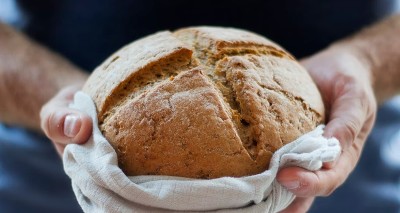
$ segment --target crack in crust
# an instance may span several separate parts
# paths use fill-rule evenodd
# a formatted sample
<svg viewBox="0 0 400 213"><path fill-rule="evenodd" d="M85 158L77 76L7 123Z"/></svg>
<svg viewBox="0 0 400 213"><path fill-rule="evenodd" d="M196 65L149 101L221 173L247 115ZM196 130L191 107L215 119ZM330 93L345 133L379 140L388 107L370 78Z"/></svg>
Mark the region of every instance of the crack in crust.
<svg viewBox="0 0 400 213"><path fill-rule="evenodd" d="M259 67L269 72L273 75L268 79L272 82L257 81L255 76L261 77L257 75L261 72L250 67L253 64L243 64L236 62L229 63L230 58L225 58L226 63L222 66L229 67L225 72L230 72L232 77L227 78L227 83L235 94L236 106L240 106L238 118L236 119L237 125L242 132L242 140L250 155L255 159L258 152L263 149L274 152L282 146L292 141L297 138L285 136L285 129L292 128L296 128L300 134L298 136L308 131L314 123L318 123L322 120L320 115L307 104L304 99L285 90L275 77L275 70L269 70L265 67ZM251 109L249 102L255 104L262 103L256 107L265 109L259 116L263 115L269 117L268 122L263 122L251 116L257 114L257 110ZM292 120L297 115L288 116L289 113L282 111L281 106L292 106L285 109L296 111L300 121ZM251 92L254 88L254 93L258 96L249 99L246 94ZM269 131L279 133L263 137L263 131ZM242 126L239 122L244 120L250 125ZM269 128L260 129L259 125L264 126L269 126ZM269 141L269 137L275 138ZM235 56L231 60L235 61ZM270 125L272 123L275 125Z"/></svg>
<svg viewBox="0 0 400 213"><path fill-rule="evenodd" d="M221 96L229 110L228 113L235 127L235 129L244 147L252 159L256 162L258 152L262 149L272 152L276 151L279 147L289 142L283 139L281 135L277 134L280 144L272 145L269 143L258 143L263 140L252 131L252 128L257 128L256 125L249 121L246 117L242 115L242 108L247 106L237 100L237 94L241 92L234 89L232 85L232 79L228 80L226 70L227 65L219 62L226 60L230 57L235 56L245 56L249 55L258 56L271 56L279 58L284 58L288 60L296 60L290 54L271 45L241 43L220 45L220 47L215 47L219 44L212 43L208 46L202 46L200 41L201 37L199 32L195 32L192 37L178 36L182 41L192 45L194 52L194 56L199 60L203 67L207 67L208 76L213 82L214 87L221 93ZM321 122L322 116L309 106L301 97L293 95L282 89L280 82L275 78L275 74L272 72L272 79L280 88L274 88L259 84L264 89L276 92L284 97L294 105L300 105L306 113L306 117L311 121ZM274 114L275 120L280 120L279 115L273 107L269 107L270 113ZM255 58L249 58L254 65L262 69L266 69L256 60L251 60ZM290 120L289 123L296 127L300 132L306 132L298 127ZM236 63L234 66L244 68L242 64ZM273 105L273 101L269 101L269 105ZM313 113L308 113L309 110ZM281 122L276 123L281 124Z"/></svg>
<svg viewBox="0 0 400 213"><path fill-rule="evenodd" d="M123 77L110 84L106 83L106 97L95 97L99 120L99 126L106 138L111 137L115 140L110 142L117 151L119 163L123 170L126 166L134 172L129 174L134 175L144 171L148 174L158 174L175 175L180 172L179 165L194 173L184 173L185 177L214 178L224 173L234 176L240 176L257 173L266 169L273 152L296 137L312 129L315 124L323 121L323 116L307 100L287 86L289 73L282 75L274 68L296 63L294 57L270 41L254 37L231 37L234 39L214 38L215 32L208 34L202 29L193 28L168 34L169 38L164 40L160 37L168 35L160 33L158 38L161 44L158 51L142 51L147 55L143 57L136 53L134 61L142 62L141 65L134 65L130 62L121 65L134 70L124 70ZM218 118L219 132L212 132L205 129L199 132L194 129L206 128L208 123L193 124L187 116L197 119L199 115L171 115L177 113L172 109L178 98L171 102L171 97L165 100L154 100L179 88L180 84L189 84L184 87L191 90L201 83L205 100L213 100L215 114L207 118ZM185 135L186 139L191 135L198 134L196 139L221 141L228 140L227 147L216 144L204 147L205 152L190 152L194 145L179 136L172 142L160 137L166 133L173 137L177 134ZM202 153L209 157L215 151L220 156L228 156L223 161L235 155L235 166L210 170L204 162L193 162ZM110 70L118 70L115 66L129 59L130 55L117 52L102 65L98 79L109 76L113 77ZM169 159L156 163L160 147L174 146L184 158L174 158L173 153L165 153L159 154ZM169 122L168 116L174 119L187 119L186 123L177 125L182 130L170 130L164 126ZM201 102L188 108L198 112L196 107L202 110L211 110ZM99 86L88 85L89 92L92 86L95 95L102 92ZM130 134L134 121L141 131ZM163 49L165 40L170 41L175 44ZM229 132L227 140L220 135L225 132ZM179 83L174 88L174 77ZM203 144L197 142L197 151ZM166 101L163 107L158 106L162 101ZM199 135L206 133L211 135L205 137ZM139 168L133 168L133 161ZM167 110L158 113L157 109ZM199 169L192 169L195 164ZM154 147L155 141L160 143ZM138 145L133 145L132 139ZM146 45L139 46L145 49ZM131 152L137 153L144 152L136 155ZM298 67L293 69L298 72ZM151 107L145 104L153 104ZM147 169L145 165L152 168ZM176 107L183 112L187 112ZM129 114L129 118L124 117Z"/></svg>
<svg viewBox="0 0 400 213"><path fill-rule="evenodd" d="M124 105L128 101L139 98L144 93L165 80L172 79L181 72L189 70L197 66L197 62L193 61L181 56L191 55L191 51L186 49L180 49L167 57L160 60L156 63L150 64L132 75L119 85L112 94L112 96L106 101L113 104L106 105L103 109L99 114L99 121L100 125L106 122L110 114L112 114L120 107Z"/></svg>

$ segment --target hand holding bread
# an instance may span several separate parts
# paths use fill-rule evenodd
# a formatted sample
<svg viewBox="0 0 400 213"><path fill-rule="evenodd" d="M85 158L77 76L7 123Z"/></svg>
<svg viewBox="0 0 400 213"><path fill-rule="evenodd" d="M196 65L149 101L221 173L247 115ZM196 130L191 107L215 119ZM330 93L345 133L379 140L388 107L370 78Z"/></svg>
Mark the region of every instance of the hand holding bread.
<svg viewBox="0 0 400 213"><path fill-rule="evenodd" d="M305 69L297 63L293 57L276 44L260 36L246 31L228 28L207 27L185 28L174 32L160 32L129 44L112 55L92 73L82 90L91 96L97 108L100 130L117 152L120 166L127 175L164 175L197 178L216 178L226 176L238 177L257 174L266 170L273 152L311 130L324 121L324 108L319 91Z"/></svg>
<svg viewBox="0 0 400 213"><path fill-rule="evenodd" d="M273 42L248 32L230 29L223 32L213 28L188 28L171 33L162 32L132 43L113 55L97 68L83 88L93 99L97 107L100 129L118 153L121 168L129 175L157 174L199 178L212 178L224 176L244 176L259 173L267 168L270 157L275 150L324 122L325 111L318 89L306 72L290 55ZM328 195L344 181L358 160L366 136L370 130L374 116L374 109L366 109L354 102L354 98L372 103L369 80L362 78L347 82L343 71L357 73L366 71L354 57L335 57L345 52L335 51L326 51L305 62L322 94L328 111L327 136L334 136L351 145L333 168L327 167L315 173L295 168L287 168L281 171L277 180L300 197L288 208L288 212L304 212L309 208L314 196ZM42 111L43 128L50 138L55 139L57 134L62 134L59 128L49 128L52 124L48 122L55 107L45 107ZM79 131L89 136L88 125L81 125ZM66 143L75 143L78 141L70 140ZM326 72L319 72L322 66ZM54 101L47 105L55 105Z"/></svg>
<svg viewBox="0 0 400 213"><path fill-rule="evenodd" d="M71 85L60 90L58 94L42 107L40 114L41 120L41 126L44 132L52 141L59 155L62 156L65 146L72 143L81 144L86 142L90 137L92 133L92 121L89 116L82 112L68 107L72 100L75 93L81 89L81 85Z"/></svg>
<svg viewBox="0 0 400 213"><path fill-rule="evenodd" d="M334 137L338 139L342 147L342 153L338 160L332 164L327 164L321 171L310 172L300 168L283 168L278 175L277 180L291 191L298 196L295 201L284 213L305 212L310 206L314 196L328 196L336 190L347 178L354 169L361 154L364 145L374 123L377 107L376 101L372 88L370 68L366 62L365 58L359 57L362 55L354 49L339 44L326 49L315 55L302 61L302 63L307 69L317 84L325 100L328 120L324 135L327 137Z"/></svg>

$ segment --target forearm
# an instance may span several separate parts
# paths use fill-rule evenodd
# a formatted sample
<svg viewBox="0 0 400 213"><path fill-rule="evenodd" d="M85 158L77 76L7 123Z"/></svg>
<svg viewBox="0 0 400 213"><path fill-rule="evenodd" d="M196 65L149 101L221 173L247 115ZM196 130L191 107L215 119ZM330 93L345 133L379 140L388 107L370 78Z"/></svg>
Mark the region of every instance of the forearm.
<svg viewBox="0 0 400 213"><path fill-rule="evenodd" d="M381 103L387 99L399 93L400 91L400 14L391 17L370 27L365 29L351 37L337 43L332 46L338 46L355 49L362 58L371 71L371 75L375 94L378 102Z"/></svg>
<svg viewBox="0 0 400 213"><path fill-rule="evenodd" d="M39 113L42 105L55 95L58 90L66 85L83 83L87 77L80 69L74 66L66 60L32 41L27 38L20 33L5 25L0 22L0 121L10 124L14 124L38 130L40 129Z"/></svg>

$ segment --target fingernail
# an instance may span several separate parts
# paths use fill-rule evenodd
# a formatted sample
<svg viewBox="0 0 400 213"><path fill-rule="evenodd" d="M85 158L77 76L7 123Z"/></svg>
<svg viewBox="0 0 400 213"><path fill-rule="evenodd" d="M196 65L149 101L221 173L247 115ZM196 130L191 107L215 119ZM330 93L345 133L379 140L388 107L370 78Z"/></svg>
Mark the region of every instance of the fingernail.
<svg viewBox="0 0 400 213"><path fill-rule="evenodd" d="M296 189L299 188L300 184L300 182L296 180L294 181L290 181L282 183L281 184L286 188L290 190Z"/></svg>
<svg viewBox="0 0 400 213"><path fill-rule="evenodd" d="M81 122L80 117L75 114L70 114L65 117L64 126L64 135L71 138L75 137L78 133L80 129L81 126Z"/></svg>

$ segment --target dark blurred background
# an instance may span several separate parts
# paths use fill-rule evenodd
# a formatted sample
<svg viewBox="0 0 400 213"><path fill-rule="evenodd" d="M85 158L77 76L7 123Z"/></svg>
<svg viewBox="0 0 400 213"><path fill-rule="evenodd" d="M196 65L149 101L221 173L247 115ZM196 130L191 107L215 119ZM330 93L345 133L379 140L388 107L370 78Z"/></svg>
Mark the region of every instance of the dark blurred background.
<svg viewBox="0 0 400 213"><path fill-rule="evenodd" d="M188 1L124 0L0 0L0 20L17 28L38 42L59 53L84 69L91 71L109 55L124 45L138 38L158 31L198 25L215 25L241 28L256 32L278 43L299 58L312 54L339 39L343 38L400 9L400 0L394 0L266 0L262 1L248 0L241 1L215 0ZM7 141L10 147L0 147L0 212L80 212L71 190L70 181L64 174L60 160L52 148L51 143L42 137L21 129L16 130L0 124L0 142ZM400 207L400 120L400 97L388 103L380 109L376 126L367 143L358 167L349 178L347 182L330 197L317 199L311 212L337 213L360 212L387 212L400 213ZM19 132L17 138L9 135L14 131Z"/></svg>

